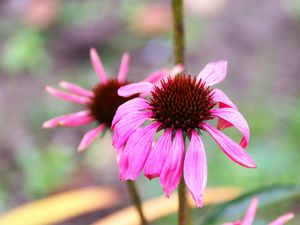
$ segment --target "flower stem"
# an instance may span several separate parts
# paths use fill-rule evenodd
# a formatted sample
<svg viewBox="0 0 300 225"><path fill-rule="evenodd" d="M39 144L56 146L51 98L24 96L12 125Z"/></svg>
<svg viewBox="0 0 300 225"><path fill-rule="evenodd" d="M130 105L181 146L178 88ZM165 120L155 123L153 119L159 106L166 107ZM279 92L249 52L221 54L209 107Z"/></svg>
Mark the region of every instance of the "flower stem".
<svg viewBox="0 0 300 225"><path fill-rule="evenodd" d="M141 200L136 187L133 181L129 180L126 183L128 192L132 203L135 207L139 215L141 221L141 225L148 225L148 224L145 217L142 209L142 205Z"/></svg>
<svg viewBox="0 0 300 225"><path fill-rule="evenodd" d="M184 65L185 63L185 52L184 33L184 29L183 0L172 0L172 6L174 25L173 41L174 49L174 54L175 64L180 64ZM178 189L178 198L179 202L178 213L178 224L181 225L190 225L191 223L188 205L187 200L187 188L184 179L182 175L181 180Z"/></svg>
<svg viewBox="0 0 300 225"><path fill-rule="evenodd" d="M183 64L185 63L184 56L185 58L184 50L185 46L184 45L184 35L183 6L183 0L172 0L172 6L174 25L174 31L173 38L174 44L173 42L174 48L175 64Z"/></svg>

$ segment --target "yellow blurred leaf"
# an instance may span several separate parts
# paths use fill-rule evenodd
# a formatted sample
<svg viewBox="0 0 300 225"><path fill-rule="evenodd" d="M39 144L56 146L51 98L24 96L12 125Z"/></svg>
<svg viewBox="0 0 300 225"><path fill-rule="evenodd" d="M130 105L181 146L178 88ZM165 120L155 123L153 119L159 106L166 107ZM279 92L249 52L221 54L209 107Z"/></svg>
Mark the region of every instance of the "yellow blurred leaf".
<svg viewBox="0 0 300 225"><path fill-rule="evenodd" d="M143 208L146 217L149 222L151 222L168 215L177 211L178 203L177 195L173 194L168 200L164 196L149 200L143 203ZM95 222L91 225L140 225L140 221L138 215L136 211L133 207L128 207ZM236 187L212 187L206 189L204 196L204 205L209 205L222 203L231 200L235 198L241 194L241 189ZM189 199L189 203L192 207L196 206L191 196Z"/></svg>
<svg viewBox="0 0 300 225"><path fill-rule="evenodd" d="M90 187L88 188L83 188L78 190L66 192L32 202L26 204L11 210L5 213L0 216L0 225L37 225L54 224L85 213L114 206L120 201L114 189L110 187L102 188L104 187Z"/></svg>

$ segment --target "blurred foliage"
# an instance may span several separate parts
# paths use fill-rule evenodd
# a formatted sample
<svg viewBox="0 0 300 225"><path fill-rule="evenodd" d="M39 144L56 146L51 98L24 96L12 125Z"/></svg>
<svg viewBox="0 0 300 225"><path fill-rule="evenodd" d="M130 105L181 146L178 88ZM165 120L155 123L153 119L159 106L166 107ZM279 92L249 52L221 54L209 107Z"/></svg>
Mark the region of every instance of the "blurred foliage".
<svg viewBox="0 0 300 225"><path fill-rule="evenodd" d="M45 44L45 38L43 34L37 31L28 29L21 29L6 43L5 48L2 54L2 65L4 69L11 75L18 74L18 72L27 71L31 71L35 72L44 70L48 67L49 69L50 58L47 51Z"/></svg>
<svg viewBox="0 0 300 225"><path fill-rule="evenodd" d="M49 193L51 191L69 183L71 178L70 176L75 166L74 161L74 151L66 148L62 146L47 146L44 150L38 149L24 149L17 155L19 164L24 175L24 191L26 191L30 197L39 197Z"/></svg>

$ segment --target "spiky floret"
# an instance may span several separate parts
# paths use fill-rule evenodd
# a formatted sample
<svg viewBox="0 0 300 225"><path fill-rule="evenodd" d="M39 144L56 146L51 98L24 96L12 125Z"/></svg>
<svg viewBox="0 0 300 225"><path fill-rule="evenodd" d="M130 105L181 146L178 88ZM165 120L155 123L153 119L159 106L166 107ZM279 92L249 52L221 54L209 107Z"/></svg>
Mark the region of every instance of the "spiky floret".
<svg viewBox="0 0 300 225"><path fill-rule="evenodd" d="M93 117L100 125L100 123L104 123L107 127L111 127L112 120L118 107L122 104L137 96L133 96L129 98L127 98L119 96L117 92L120 87L129 84L129 82L125 81L126 82L121 82L116 79L112 79L107 82L108 83L102 84L100 83L96 85L93 89L94 96L90 98L93 100L89 106L89 107Z"/></svg>
<svg viewBox="0 0 300 225"><path fill-rule="evenodd" d="M150 105L153 112L153 119L162 123L162 128L167 128L180 129L187 132L190 129L194 129L199 128L199 126L202 122L213 118L209 110L215 106L212 96L211 88L204 83L201 79L198 82L194 76L193 78L189 75L179 75L174 78L168 77L167 81L162 81L160 87L156 86L153 92L150 101Z"/></svg>

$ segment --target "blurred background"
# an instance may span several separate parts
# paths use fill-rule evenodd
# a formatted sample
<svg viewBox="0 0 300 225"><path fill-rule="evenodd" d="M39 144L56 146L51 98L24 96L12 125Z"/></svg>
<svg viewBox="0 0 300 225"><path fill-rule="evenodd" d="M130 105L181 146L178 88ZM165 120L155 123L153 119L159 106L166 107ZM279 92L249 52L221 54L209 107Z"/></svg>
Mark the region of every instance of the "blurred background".
<svg viewBox="0 0 300 225"><path fill-rule="evenodd" d="M11 209L26 203L58 193L83 187L98 186L112 186L117 189L120 197L120 203L109 209L89 213L55 224L64 225L89 224L106 215L129 204L124 185L119 181L115 153L111 146L111 133L108 132L85 152L78 154L76 148L88 127L43 130L40 125L50 118L75 111L75 106L47 95L43 88L47 85L57 86L60 80L70 81L87 88L92 86L98 81L89 59L89 47L96 47L108 73L113 77L117 72L122 53L128 51L131 55L131 64L129 75L130 81L139 81L158 68L172 65L172 22L169 1L135 0L88 1L72 0L0 0L0 160L0 212L5 213ZM187 72L195 76L208 62L226 58L229 64L228 75L225 81L218 85L239 107L239 109L248 121L252 133L248 151L259 167L255 170L245 169L231 162L220 150L209 136L204 137L209 167L208 186L237 186L261 196L261 202L256 224L265 224L269 221L288 211L293 211L297 214L300 209L300 153L300 15L300 1L296 0L254 0L250 1L230 0L185 0ZM202 210L192 210L195 224L216 224L241 218L250 200L247 196L228 205L207 207ZM138 184L144 200L163 194L158 181L149 181L141 175ZM175 213L152 224L175 224L176 218ZM229 129L227 133L239 139L238 132ZM296 218L288 224L300 224L300 219Z"/></svg>

